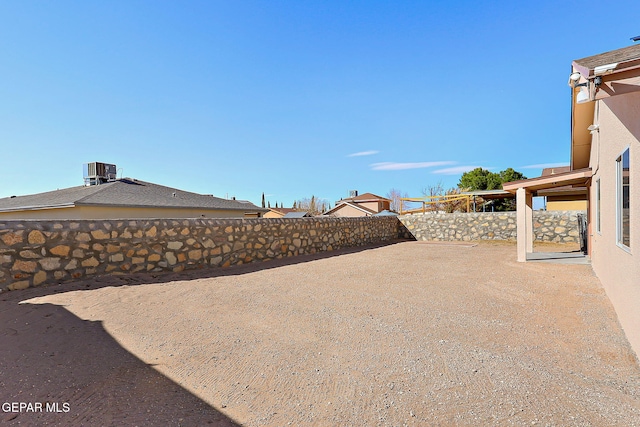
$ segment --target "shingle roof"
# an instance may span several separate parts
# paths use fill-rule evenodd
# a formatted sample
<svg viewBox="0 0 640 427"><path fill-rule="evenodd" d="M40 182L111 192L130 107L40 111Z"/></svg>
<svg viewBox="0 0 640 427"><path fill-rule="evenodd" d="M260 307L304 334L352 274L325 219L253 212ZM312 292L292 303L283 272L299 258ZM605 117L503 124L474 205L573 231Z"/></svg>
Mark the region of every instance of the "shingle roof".
<svg viewBox="0 0 640 427"><path fill-rule="evenodd" d="M552 167L548 168L544 168L542 171L541 176L547 176L562 173L570 172L570 166L566 166Z"/></svg>
<svg viewBox="0 0 640 427"><path fill-rule="evenodd" d="M636 44L627 47L580 59L573 61L574 66L586 70L592 70L599 66L616 63L620 63L617 69L623 69L632 64L626 64L633 61L634 65L636 61L640 59L640 44Z"/></svg>
<svg viewBox="0 0 640 427"><path fill-rule="evenodd" d="M383 210L383 211L377 213L372 216L396 216L400 215L398 213L387 210Z"/></svg>
<svg viewBox="0 0 640 427"><path fill-rule="evenodd" d="M286 214L290 212L296 212L296 210L292 208L270 208L267 210L270 210L274 212L282 214Z"/></svg>
<svg viewBox="0 0 640 427"><path fill-rule="evenodd" d="M4 211L69 206L108 206L131 207L184 208L192 208L226 210L245 210L267 212L267 209L260 208L247 201L229 200L185 191L143 181L125 178L99 185L73 187L65 189L30 195L5 198L0 199L0 211Z"/></svg>
<svg viewBox="0 0 640 427"><path fill-rule="evenodd" d="M386 198L378 196L372 193L365 193L358 196L350 198L344 199L342 200L345 201L349 201L362 202L366 201L385 200L391 200Z"/></svg>
<svg viewBox="0 0 640 427"><path fill-rule="evenodd" d="M283 218L301 218L308 217L312 216L307 212L305 211L292 211L294 212L289 212L284 215Z"/></svg>

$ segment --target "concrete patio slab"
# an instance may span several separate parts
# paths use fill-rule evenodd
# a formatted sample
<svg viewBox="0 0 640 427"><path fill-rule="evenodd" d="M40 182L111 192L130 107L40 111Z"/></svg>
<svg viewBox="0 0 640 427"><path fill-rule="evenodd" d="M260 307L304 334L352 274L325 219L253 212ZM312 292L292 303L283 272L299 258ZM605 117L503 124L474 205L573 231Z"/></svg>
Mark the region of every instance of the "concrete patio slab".
<svg viewBox="0 0 640 427"><path fill-rule="evenodd" d="M590 259L584 254L580 252L534 252L532 253L528 253L526 259L529 262L545 262L559 264L575 264L590 265Z"/></svg>

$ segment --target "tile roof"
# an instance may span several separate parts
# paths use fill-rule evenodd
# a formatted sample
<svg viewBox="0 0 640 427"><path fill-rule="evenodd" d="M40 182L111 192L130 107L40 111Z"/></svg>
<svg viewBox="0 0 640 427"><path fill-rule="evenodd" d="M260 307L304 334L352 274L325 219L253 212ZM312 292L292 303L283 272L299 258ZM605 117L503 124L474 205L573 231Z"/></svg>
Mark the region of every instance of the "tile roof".
<svg viewBox="0 0 640 427"><path fill-rule="evenodd" d="M65 189L30 195L5 198L0 199L0 211L6 211L68 206L108 206L131 207L182 208L193 208L227 210L245 210L266 212L267 209L260 208L249 202L223 199L208 195L199 194L138 180L126 178L98 185L73 187Z"/></svg>

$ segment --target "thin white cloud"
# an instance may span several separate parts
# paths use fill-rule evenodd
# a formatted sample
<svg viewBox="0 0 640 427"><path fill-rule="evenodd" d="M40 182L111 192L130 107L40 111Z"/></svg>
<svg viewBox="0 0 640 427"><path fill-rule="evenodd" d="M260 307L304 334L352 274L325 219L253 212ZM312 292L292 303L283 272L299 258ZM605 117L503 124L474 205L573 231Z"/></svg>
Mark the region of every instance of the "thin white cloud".
<svg viewBox="0 0 640 427"><path fill-rule="evenodd" d="M566 162L562 163L550 163L538 164L522 166L519 168L524 169L538 169L551 168L556 167L569 166Z"/></svg>
<svg viewBox="0 0 640 427"><path fill-rule="evenodd" d="M441 169L433 171L433 173L437 174L450 175L455 175L470 171L477 168L482 166L472 166L466 165L468 166L459 166L448 168Z"/></svg>
<svg viewBox="0 0 640 427"><path fill-rule="evenodd" d="M434 167L441 166L451 165L457 163L450 161L437 161L435 162L407 162L403 163L395 162L390 162L374 163L369 166L373 170L402 170Z"/></svg>
<svg viewBox="0 0 640 427"><path fill-rule="evenodd" d="M374 155L379 153L379 151L373 150L368 150L370 151L366 151L358 152L347 155L347 157L354 157L365 156Z"/></svg>

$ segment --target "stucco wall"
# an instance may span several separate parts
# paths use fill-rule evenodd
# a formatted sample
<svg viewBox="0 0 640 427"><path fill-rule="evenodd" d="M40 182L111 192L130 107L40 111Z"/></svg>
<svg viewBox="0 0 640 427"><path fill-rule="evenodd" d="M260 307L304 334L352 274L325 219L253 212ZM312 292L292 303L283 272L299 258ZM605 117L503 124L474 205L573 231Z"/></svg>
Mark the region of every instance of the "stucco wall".
<svg viewBox="0 0 640 427"><path fill-rule="evenodd" d="M221 267L326 251L393 240L403 234L403 228L395 216L369 218L239 219L173 219L130 220L0 221L0 289L19 289L49 283L55 283L102 274L127 274L135 272L178 271L209 267Z"/></svg>
<svg viewBox="0 0 640 427"><path fill-rule="evenodd" d="M401 221L417 240L452 241L493 240L516 240L516 212L500 212L488 213L471 213L435 214L431 213L407 215L400 216ZM535 211L533 215L534 235L536 241L557 242L578 242L579 236L577 214L581 211Z"/></svg>
<svg viewBox="0 0 640 427"><path fill-rule="evenodd" d="M346 204L341 207L333 212L330 216L335 217L366 217L367 215L366 213L349 205Z"/></svg>
<svg viewBox="0 0 640 427"><path fill-rule="evenodd" d="M636 92L599 101L593 123L600 125L599 132L594 134L591 150L591 166L593 173L590 190L591 254L592 266L611 300L623 328L636 353L640 355L640 218L640 119L640 93ZM630 148L630 246L628 250L618 246L616 234L616 160L626 148ZM596 183L599 179L601 188L600 231L596 231Z"/></svg>
<svg viewBox="0 0 640 427"><path fill-rule="evenodd" d="M586 211L588 205L586 200L556 200L549 198L547 201L546 207L547 211L566 211L575 210Z"/></svg>

